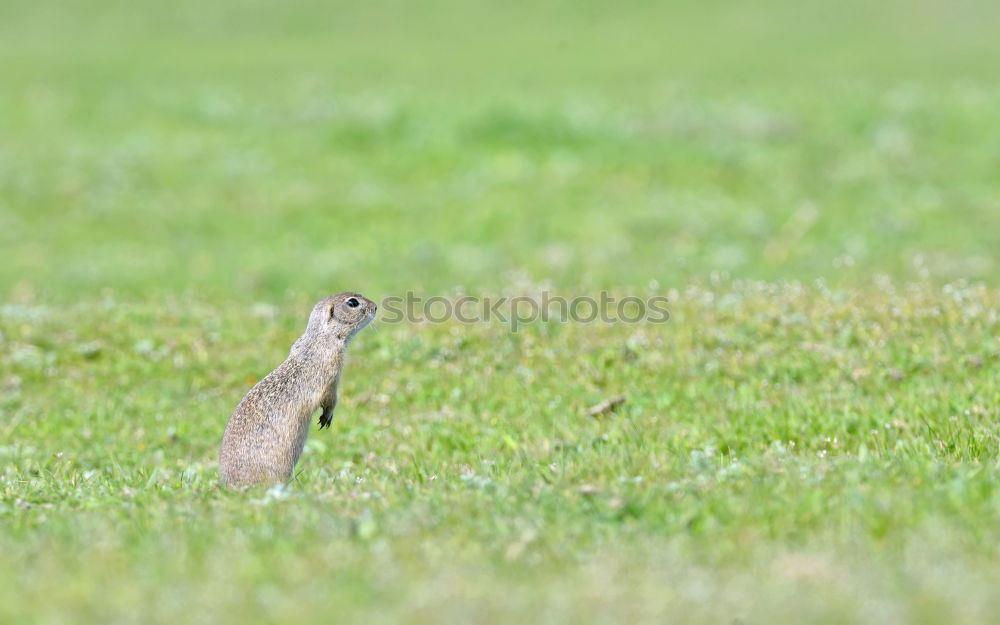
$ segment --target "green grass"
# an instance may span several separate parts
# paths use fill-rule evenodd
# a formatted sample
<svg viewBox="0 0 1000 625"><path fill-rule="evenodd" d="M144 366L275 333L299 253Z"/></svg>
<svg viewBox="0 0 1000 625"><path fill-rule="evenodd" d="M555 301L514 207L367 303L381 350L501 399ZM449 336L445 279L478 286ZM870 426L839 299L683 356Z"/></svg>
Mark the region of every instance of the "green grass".
<svg viewBox="0 0 1000 625"><path fill-rule="evenodd" d="M1000 11L988 2L843 4L830 8L777 0L767 3L524 3L502 9L480 2L435 2L433 10L393 4L234 3L6 3L0 10L0 530L0 622L399 622L992 623L1000 603L1000 185ZM316 299L346 288L371 296L476 294L667 295L672 318L664 324L529 324L514 334L501 324L377 324L354 341L332 429L312 432L295 481L285 491L227 493L216 485L215 453L226 419L244 392L283 358ZM593 418L587 408L619 393L628 398L616 414Z"/></svg>

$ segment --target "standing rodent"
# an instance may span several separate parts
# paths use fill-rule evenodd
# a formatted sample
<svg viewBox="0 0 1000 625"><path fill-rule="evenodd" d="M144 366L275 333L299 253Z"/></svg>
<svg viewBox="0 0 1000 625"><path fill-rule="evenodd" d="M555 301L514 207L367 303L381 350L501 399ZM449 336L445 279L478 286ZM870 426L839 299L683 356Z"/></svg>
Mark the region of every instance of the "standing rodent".
<svg viewBox="0 0 1000 625"><path fill-rule="evenodd" d="M293 343L288 358L254 386L238 404L226 427L221 444L219 464L222 483L230 488L244 488L256 485L281 483L290 480L306 440L312 415L321 407L320 428L329 427L337 398L337 389L342 370L346 347L357 333L371 322L377 311L377 305L358 293L344 292L328 297L316 304L311 313L305 333Z"/></svg>

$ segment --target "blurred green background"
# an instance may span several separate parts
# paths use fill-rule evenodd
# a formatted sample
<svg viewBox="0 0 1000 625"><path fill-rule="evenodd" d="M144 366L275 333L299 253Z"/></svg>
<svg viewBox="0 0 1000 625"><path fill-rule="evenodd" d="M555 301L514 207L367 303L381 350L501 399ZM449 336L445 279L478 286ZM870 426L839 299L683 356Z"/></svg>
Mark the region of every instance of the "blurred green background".
<svg viewBox="0 0 1000 625"><path fill-rule="evenodd" d="M22 298L63 299L95 296L105 289L133 297L190 291L211 299L278 299L290 290L314 294L349 287L380 296L407 290L496 290L509 283L512 272L575 289L677 284L719 269L739 278L857 280L879 271L904 278L997 280L1000 218L995 182L1000 166L1000 8L992 2L783 2L335 3L67 2L45 5L7 0L0 16L0 238L6 260L0 267L0 292Z"/></svg>
<svg viewBox="0 0 1000 625"><path fill-rule="evenodd" d="M575 2L148 2L0 0L0 623L471 623L994 623L1000 610L1000 257L1000 3L987 0ZM288 490L234 494L218 489L215 461L222 428L240 397L285 356L316 299L347 288L369 295L532 294L546 288L559 295L668 295L672 317L668 324L529 324L516 334L497 324L375 324L353 342L332 429L313 433ZM587 408L618 394L628 397L617 413L593 418Z"/></svg>

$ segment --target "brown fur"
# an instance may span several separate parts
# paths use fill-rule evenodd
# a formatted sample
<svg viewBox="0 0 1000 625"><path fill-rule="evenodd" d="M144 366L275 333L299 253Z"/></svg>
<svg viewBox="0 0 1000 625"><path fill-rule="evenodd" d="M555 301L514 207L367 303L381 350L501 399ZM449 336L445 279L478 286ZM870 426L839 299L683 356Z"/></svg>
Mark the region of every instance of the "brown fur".
<svg viewBox="0 0 1000 625"><path fill-rule="evenodd" d="M337 390L347 346L353 337L375 317L376 305L359 294L346 292L328 297L316 304L311 314L305 333L294 343L286 360L253 387L238 404L226 427L220 449L219 467L222 484L232 488L242 488L290 481L306 440L312 415L321 407L320 428L329 426L337 399ZM350 299L356 299L359 305L353 308L348 305Z"/></svg>

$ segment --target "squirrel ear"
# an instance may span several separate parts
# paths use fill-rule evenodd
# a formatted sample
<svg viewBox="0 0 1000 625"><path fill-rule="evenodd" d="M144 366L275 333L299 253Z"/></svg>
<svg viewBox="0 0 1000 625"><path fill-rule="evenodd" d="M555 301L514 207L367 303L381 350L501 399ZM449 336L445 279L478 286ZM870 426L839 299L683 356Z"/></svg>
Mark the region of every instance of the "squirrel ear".
<svg viewBox="0 0 1000 625"><path fill-rule="evenodd" d="M335 315L336 307L335 305L332 305L329 310L329 319L333 319Z"/></svg>

